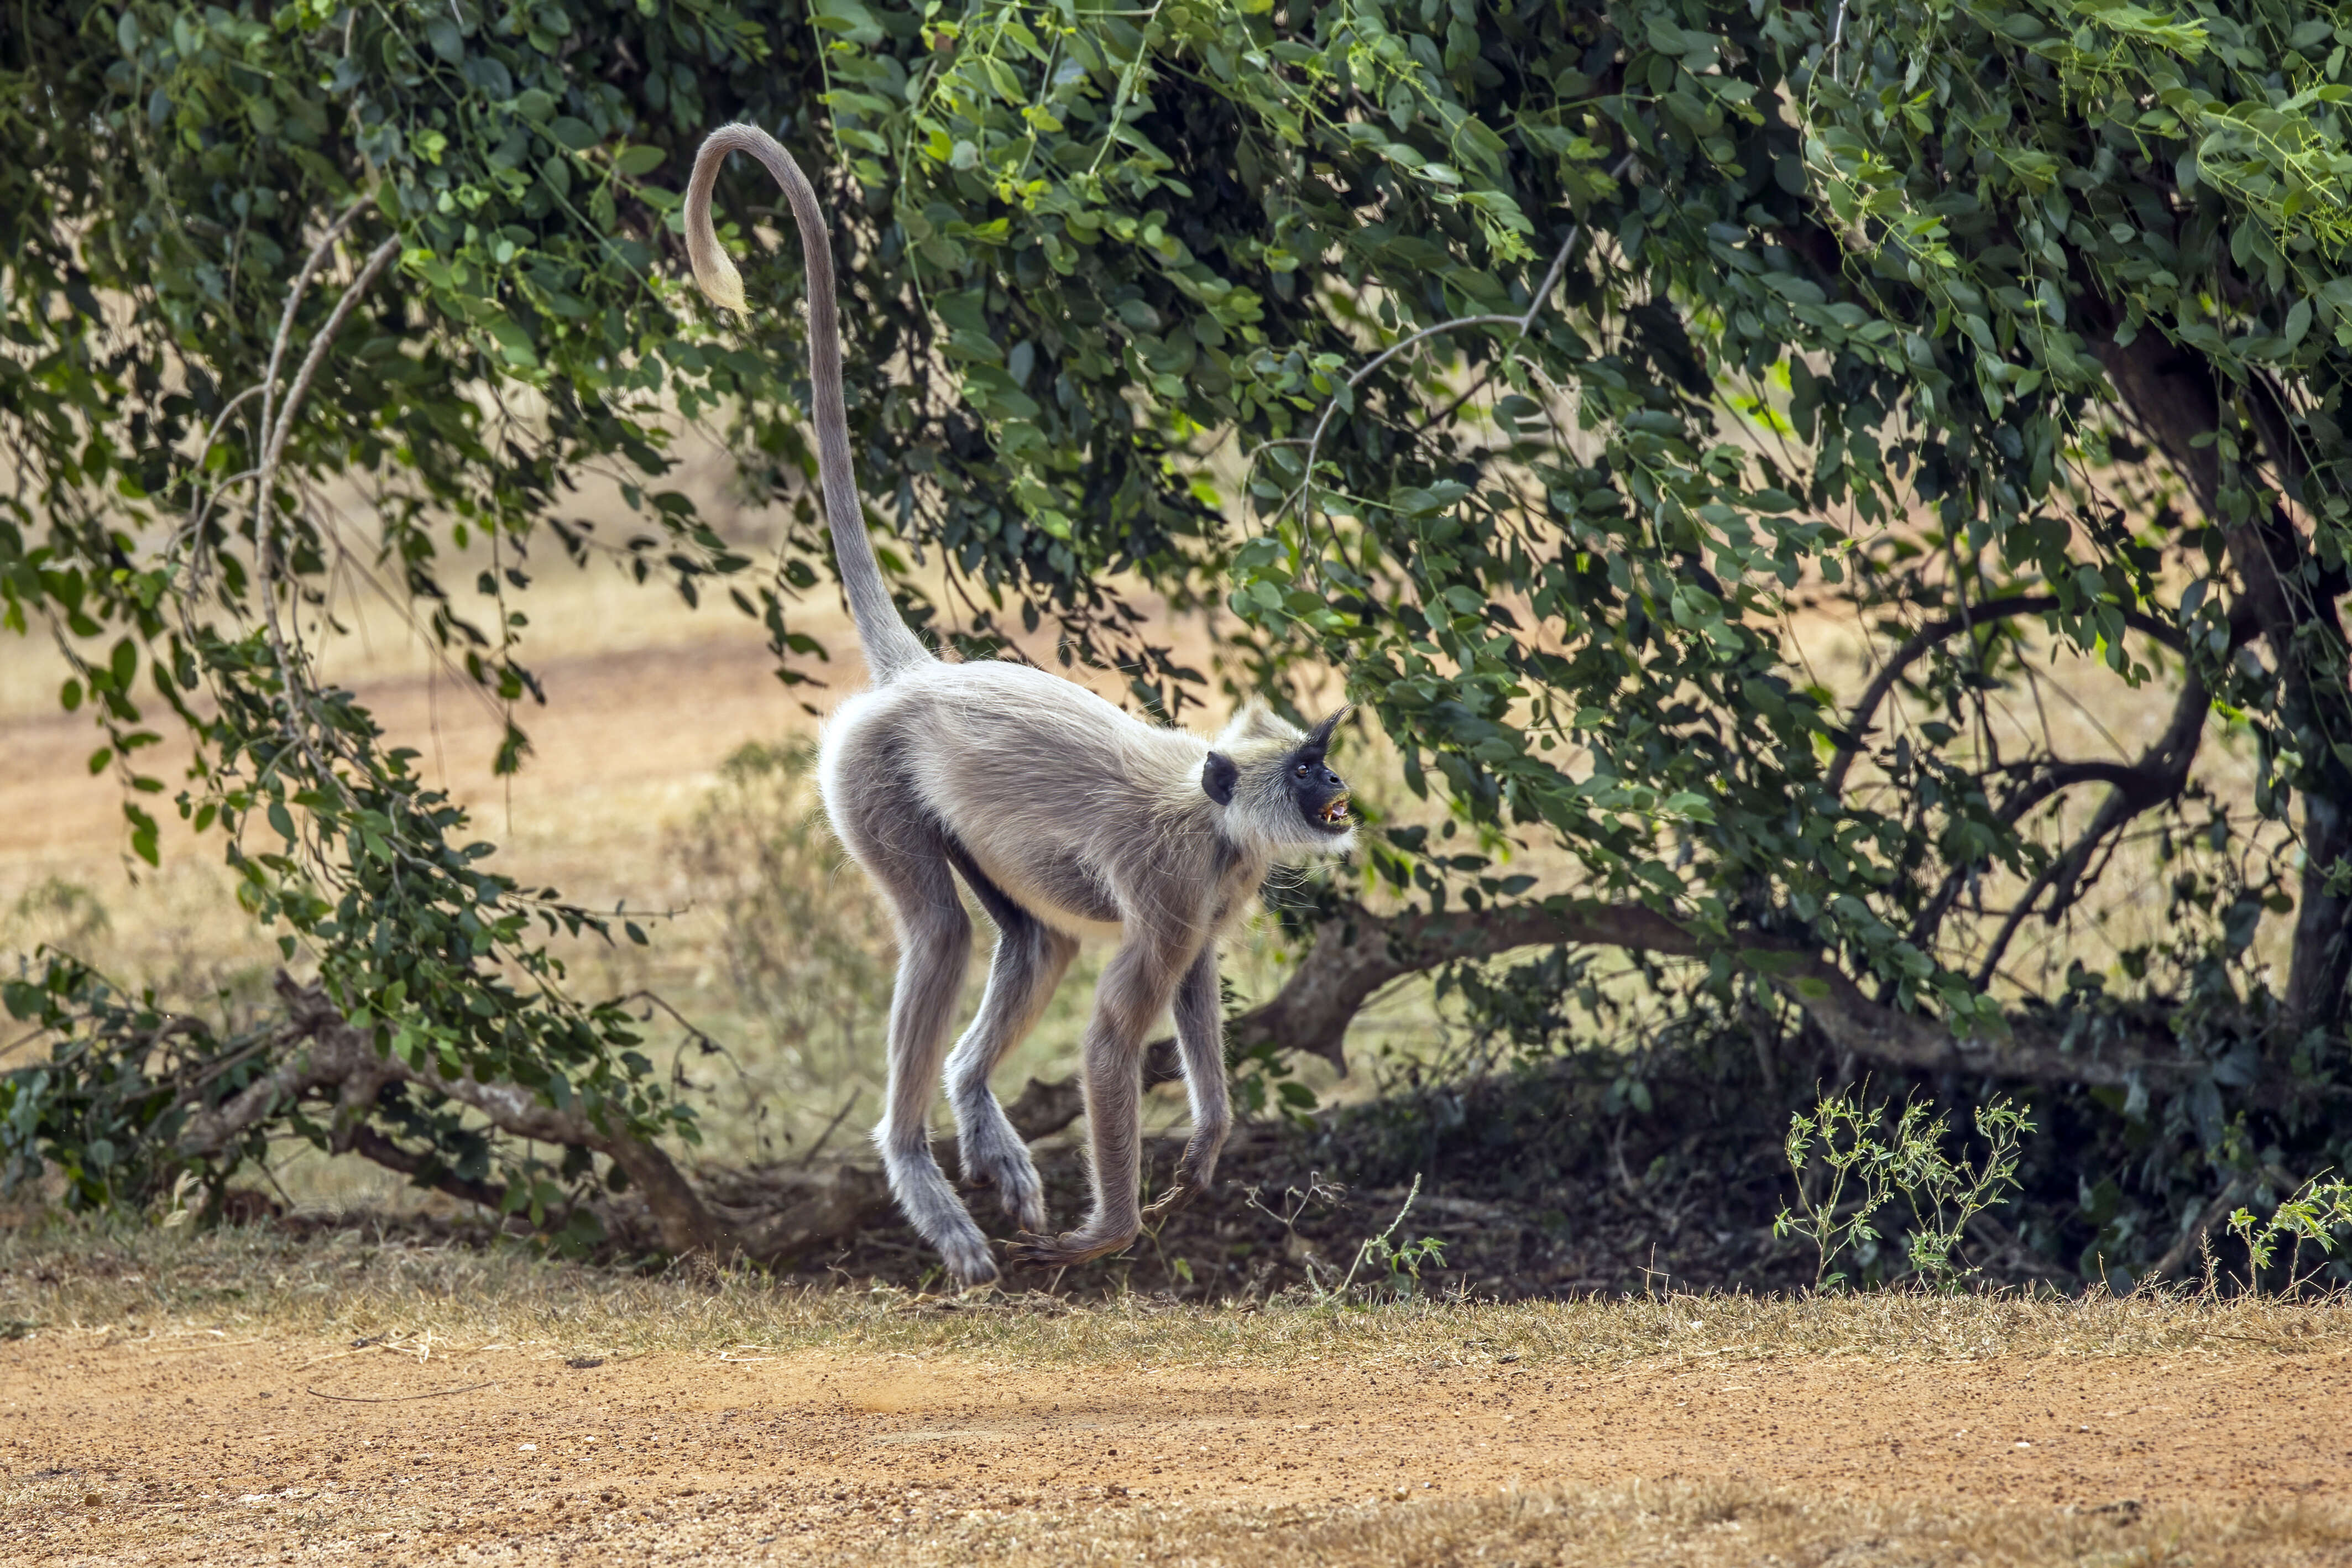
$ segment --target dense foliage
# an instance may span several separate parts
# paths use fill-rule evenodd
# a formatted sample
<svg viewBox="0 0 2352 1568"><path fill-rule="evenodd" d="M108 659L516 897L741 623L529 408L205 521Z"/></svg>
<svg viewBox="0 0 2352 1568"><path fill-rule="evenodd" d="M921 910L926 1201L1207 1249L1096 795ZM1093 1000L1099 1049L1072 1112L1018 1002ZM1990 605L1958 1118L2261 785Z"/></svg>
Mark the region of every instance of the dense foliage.
<svg viewBox="0 0 2352 1568"><path fill-rule="evenodd" d="M1152 5L635 3L62 4L0 17L1 424L16 475L0 513L0 615L68 648L143 855L164 784L138 767L158 702L199 733L204 767L174 804L225 832L251 909L307 951L336 1003L394 1052L653 1131L674 1124L618 1010L573 1000L537 934L604 918L502 879L353 700L316 679L309 652L328 574L353 563L386 584L500 700L525 701L528 574L551 555L612 555L692 596L723 585L802 678L821 652L790 620L824 570L801 436L791 247L751 268L751 327L718 326L681 291L669 226L694 142L739 114L775 128L828 187L856 341L850 395L865 490L887 532L948 563L950 598L908 612L977 649L1003 615L1060 618L1079 655L1130 668L1138 702L1177 715L1201 692L1107 580L1231 608L1235 671L1276 686L1302 657L1336 663L1442 811L1387 829L1366 876L1470 931L1525 908L1532 882L1498 863L1512 839L1566 847L1583 881L1544 910L1640 915L1577 932L1689 956L1710 1010L1778 997L1843 1049L1917 1068L1934 1053L1885 1045L1915 1015L1958 1037L1944 1089L2032 1077L2086 1130L2084 1226L2112 1258L2150 1258L2231 1179L2342 1162L2352 893L2352 727L2344 662L2341 379L2352 354L2347 29L2315 7L1982 0L1928 5L1161 0ZM2100 659L2175 716L2136 761L2003 745L1991 711L2054 643ZM2002 966L2021 928L2090 909L2127 837L2160 871L2173 938L2043 993ZM799 520L772 574L754 572L661 483L669 411L718 421ZM1531 1041L1558 1035L1580 976L1557 958L1465 982L1481 1018ZM1877 679L1844 707L1802 659L1790 617L1829 609L1881 637ZM5 1118L18 1148L89 1149L64 1101L19 1075ZM566 487L617 468L645 530L611 541L563 518ZM2255 753L2252 812L2204 786L2200 750L2230 732ZM9 994L18 1016L67 1018L82 993L64 965ZM739 169L721 205L745 229L773 196ZM444 563L485 538L498 560L467 591ZM2272 917L2286 927L2279 981L2254 961ZM331 501L330 480L362 486L366 531Z"/></svg>

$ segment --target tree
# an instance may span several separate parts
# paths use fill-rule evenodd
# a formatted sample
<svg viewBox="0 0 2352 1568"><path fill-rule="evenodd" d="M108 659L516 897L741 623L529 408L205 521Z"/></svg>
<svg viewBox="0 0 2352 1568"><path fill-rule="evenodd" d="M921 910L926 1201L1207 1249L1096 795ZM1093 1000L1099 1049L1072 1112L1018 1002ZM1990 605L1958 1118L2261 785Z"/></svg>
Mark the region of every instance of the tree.
<svg viewBox="0 0 2352 1568"><path fill-rule="evenodd" d="M618 1014L572 1002L528 931L601 918L498 880L346 695L320 689L288 628L340 550L382 563L479 680L520 701L520 563L471 616L436 573L445 540L617 552L689 595L720 584L766 625L789 679L817 651L789 622L824 548L804 525L763 587L677 496L646 492L645 536L611 546L561 521L562 487L597 463L658 479L666 409L717 418L807 524L791 312L718 329L680 299L666 229L689 146L721 118L756 117L824 165L858 341L851 405L877 522L948 562L950 597L907 608L942 638L983 652L1002 616L1060 618L1080 656L1132 668L1137 700L1178 715L1202 685L1102 583L1122 575L1235 615L1231 674L1280 690L1302 658L1335 663L1398 750L1433 820L1384 825L1355 888L1324 891L1299 976L1256 1020L1328 1048L1378 979L1537 944L1603 942L1685 957L1700 994L1780 997L1835 1047L1898 1069L2055 1084L2115 1139L2156 1138L2131 1186L2157 1240L2255 1157L2340 1161L2352 880L2338 384L2352 342L2341 48L2333 19L2275 1L2163 11L2071 0L1870 6L1411 3L890 5L448 5L184 11L142 3L8 18L6 430L23 479L0 552L9 624L62 627L124 784L133 845L151 850L138 672L201 734L207 766L179 807L276 847L233 850L254 910L310 947L332 1005L400 1058L621 1112L641 1139L685 1114L652 1094ZM2158 742L2124 762L2004 742L1991 708L2056 644L2171 700ZM2161 861L2174 941L2045 992L2003 966L2021 930L2094 909L2128 840ZM1829 608L1881 637L1875 676L1847 701L1803 668L1786 617ZM315 496L337 472L373 475L383 539L349 541ZM2212 792L2198 766L2217 730L2256 752L2251 810ZM1581 885L1541 900L1500 858L1537 839L1571 853ZM1542 1035L1561 1013L1504 983L1487 1011ZM11 1005L66 1018L76 978L62 967ZM794 296L789 246L750 269L755 300ZM2282 984L2253 961L2265 919L2291 922ZM746 218L772 197L746 179L721 204Z"/></svg>

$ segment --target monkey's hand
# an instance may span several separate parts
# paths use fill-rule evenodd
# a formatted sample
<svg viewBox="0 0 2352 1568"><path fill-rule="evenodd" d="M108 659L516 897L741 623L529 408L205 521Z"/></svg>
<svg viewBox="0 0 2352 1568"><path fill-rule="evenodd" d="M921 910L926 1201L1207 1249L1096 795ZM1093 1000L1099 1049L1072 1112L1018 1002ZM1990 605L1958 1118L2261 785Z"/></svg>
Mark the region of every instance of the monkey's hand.
<svg viewBox="0 0 2352 1568"><path fill-rule="evenodd" d="M1132 1243L1138 1233L1132 1229L1122 1235L1098 1236L1081 1229L1051 1237L1026 1231L1020 1233L1007 1247L1007 1260L1015 1267L1060 1268L1081 1263L1121 1250Z"/></svg>
<svg viewBox="0 0 2352 1568"><path fill-rule="evenodd" d="M1156 1223L1180 1211L1206 1190L1205 1185L1192 1181L1188 1173L1180 1168L1171 1184L1159 1196L1142 1209L1142 1217L1146 1223Z"/></svg>
<svg viewBox="0 0 2352 1568"><path fill-rule="evenodd" d="M1174 1171L1170 1186L1141 1212L1145 1222L1155 1222L1177 1212L1213 1188L1220 1136L1211 1140L1195 1139L1189 1142Z"/></svg>

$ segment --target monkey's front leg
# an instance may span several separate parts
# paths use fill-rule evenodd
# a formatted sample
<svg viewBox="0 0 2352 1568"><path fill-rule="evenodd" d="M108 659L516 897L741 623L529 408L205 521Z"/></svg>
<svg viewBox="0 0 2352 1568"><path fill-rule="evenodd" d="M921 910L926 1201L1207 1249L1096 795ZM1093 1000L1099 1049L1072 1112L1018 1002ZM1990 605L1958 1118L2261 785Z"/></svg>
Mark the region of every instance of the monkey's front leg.
<svg viewBox="0 0 2352 1568"><path fill-rule="evenodd" d="M1225 1065L1217 957L1213 942L1204 947L1178 985L1173 1005L1175 1027L1192 1113L1192 1130L1170 1186L1142 1212L1145 1219L1152 1222L1172 1214L1213 1185L1215 1164L1230 1130L1231 1115Z"/></svg>
<svg viewBox="0 0 2352 1568"><path fill-rule="evenodd" d="M1024 1232L1007 1251L1012 1262L1035 1267L1064 1267L1118 1251L1133 1242L1142 1227L1139 1204L1141 1062L1145 1031L1168 1004L1178 975L1192 954L1189 943L1168 934L1130 928L1128 938L1103 973L1082 1048L1082 1068L1090 1145L1093 1206L1084 1225L1053 1238Z"/></svg>

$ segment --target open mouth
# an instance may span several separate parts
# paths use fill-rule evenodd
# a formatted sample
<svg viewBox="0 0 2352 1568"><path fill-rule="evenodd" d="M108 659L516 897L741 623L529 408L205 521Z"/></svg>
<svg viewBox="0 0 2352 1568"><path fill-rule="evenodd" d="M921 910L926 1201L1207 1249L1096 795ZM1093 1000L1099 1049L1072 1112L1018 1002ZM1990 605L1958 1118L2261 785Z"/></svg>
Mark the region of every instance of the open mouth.
<svg viewBox="0 0 2352 1568"><path fill-rule="evenodd" d="M1320 826L1334 828L1345 827L1351 825L1349 798L1342 795L1327 803L1318 815L1317 820Z"/></svg>

